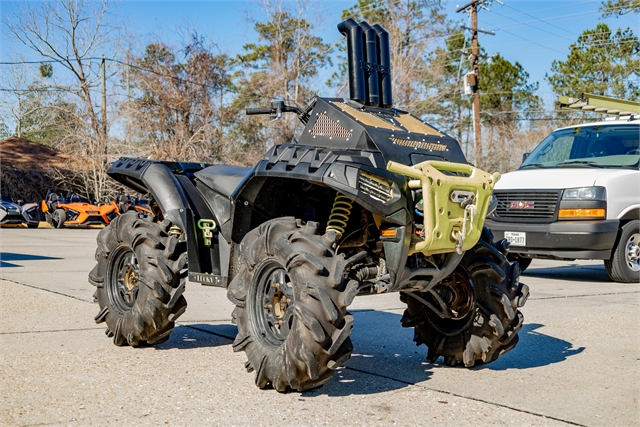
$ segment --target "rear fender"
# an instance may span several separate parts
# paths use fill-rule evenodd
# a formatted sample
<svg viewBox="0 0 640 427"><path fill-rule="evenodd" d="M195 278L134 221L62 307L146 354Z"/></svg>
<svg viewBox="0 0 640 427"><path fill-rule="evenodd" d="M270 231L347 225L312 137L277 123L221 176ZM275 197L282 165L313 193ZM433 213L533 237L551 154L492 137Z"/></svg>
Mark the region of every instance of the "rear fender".
<svg viewBox="0 0 640 427"><path fill-rule="evenodd" d="M199 219L213 219L214 215L200 193L186 174L202 169L208 165L191 163L157 162L141 159L133 159L123 158L114 163L107 172L115 180L142 194L149 193L153 196L164 216L185 233L187 240L189 277L192 281L215 286L226 286L230 250L229 245L220 233L215 233L209 246L205 245L203 232L199 231L198 224Z"/></svg>

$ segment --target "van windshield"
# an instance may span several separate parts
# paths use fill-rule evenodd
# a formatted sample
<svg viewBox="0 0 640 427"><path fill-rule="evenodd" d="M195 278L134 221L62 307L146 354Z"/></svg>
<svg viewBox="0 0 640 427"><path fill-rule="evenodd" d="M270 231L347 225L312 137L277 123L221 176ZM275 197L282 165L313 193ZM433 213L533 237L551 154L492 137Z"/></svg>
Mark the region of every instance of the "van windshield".
<svg viewBox="0 0 640 427"><path fill-rule="evenodd" d="M610 168L638 168L640 161L640 150L639 146L640 132L640 126L633 124L614 124L606 125L583 126L558 130L553 132L542 141L527 158L519 168L546 167L587 167Z"/></svg>

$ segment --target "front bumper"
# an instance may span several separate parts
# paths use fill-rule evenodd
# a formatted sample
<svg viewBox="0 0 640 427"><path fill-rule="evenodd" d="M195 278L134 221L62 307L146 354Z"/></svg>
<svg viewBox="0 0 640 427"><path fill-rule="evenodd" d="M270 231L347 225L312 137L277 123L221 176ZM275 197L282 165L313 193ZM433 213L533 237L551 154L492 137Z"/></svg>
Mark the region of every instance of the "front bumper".
<svg viewBox="0 0 640 427"><path fill-rule="evenodd" d="M526 233L526 246L517 246L511 245L509 252L525 256L560 259L609 259L616 240L619 226L619 220L566 221L559 221L543 224L500 222L487 218L484 225L491 229L496 240L504 238L505 231Z"/></svg>

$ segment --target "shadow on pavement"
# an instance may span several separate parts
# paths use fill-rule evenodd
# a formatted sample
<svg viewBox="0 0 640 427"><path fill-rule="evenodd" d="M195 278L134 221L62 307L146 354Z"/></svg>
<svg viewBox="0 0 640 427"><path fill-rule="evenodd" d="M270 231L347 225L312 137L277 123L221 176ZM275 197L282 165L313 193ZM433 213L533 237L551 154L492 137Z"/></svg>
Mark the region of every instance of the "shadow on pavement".
<svg viewBox="0 0 640 427"><path fill-rule="evenodd" d="M574 348L570 342L549 336L535 331L545 325L539 324L525 324L519 334L520 341L516 347L508 353L502 356L496 361L490 364L473 368L478 370L485 369L497 370L518 369L524 369L540 367L562 362L568 358L584 351L585 347Z"/></svg>
<svg viewBox="0 0 640 427"><path fill-rule="evenodd" d="M523 278L530 277L572 281L581 282L607 282L611 280L607 274L604 265L586 265L570 264L568 265L559 265L558 267L536 268L529 268L522 274Z"/></svg>
<svg viewBox="0 0 640 427"><path fill-rule="evenodd" d="M206 324L195 324L191 325L181 325L176 327L172 333L169 340L162 344L155 346L157 350L178 349L193 349L207 347L214 347L226 345L230 345L237 334L237 326L229 324L218 324L214 325Z"/></svg>
<svg viewBox="0 0 640 427"><path fill-rule="evenodd" d="M434 365L425 361L427 350L426 346L414 346L412 328L402 328L399 314L384 311L368 310L352 310L355 320L354 329L351 336L354 347L353 355L344 366L336 370L334 377L322 387L302 393L300 397L366 395L401 389L414 384L428 381L437 369L466 369L462 367L454 368L445 366L441 357ZM499 371L511 369L529 369L559 363L574 355L581 353L585 347L572 348L572 343L537 332L542 324L525 324L519 334L520 342L515 348L491 364L478 366L472 370L490 369ZM229 346L237 334L237 326L229 324L191 324L176 327L169 340L155 348L159 350L176 349L194 349L206 347Z"/></svg>
<svg viewBox="0 0 640 427"><path fill-rule="evenodd" d="M433 364L426 361L427 346L415 346L413 339L413 329L401 328L399 314L379 311L360 311L353 311L355 319L353 335L354 353L346 363L324 387L303 393L303 395L312 397L322 395L333 396L364 395L405 388L409 385L427 381L437 369L467 369L461 366L453 368L444 365L442 357ZM584 346L574 349L569 342L537 332L542 324L525 324L519 334L520 342L515 348L490 364L477 366L472 370L485 370L530 369L562 362L568 358L584 351Z"/></svg>
<svg viewBox="0 0 640 427"><path fill-rule="evenodd" d="M26 254L11 253L5 252L0 252L0 267L22 267L21 265L12 263L6 261L27 261L50 260L59 260L64 258L43 256Z"/></svg>

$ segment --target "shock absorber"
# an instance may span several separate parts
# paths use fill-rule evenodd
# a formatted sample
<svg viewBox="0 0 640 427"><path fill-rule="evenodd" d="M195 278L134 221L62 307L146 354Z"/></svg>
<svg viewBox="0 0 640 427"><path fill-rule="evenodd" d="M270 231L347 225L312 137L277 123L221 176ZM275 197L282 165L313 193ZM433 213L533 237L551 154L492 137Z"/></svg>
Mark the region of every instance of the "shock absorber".
<svg viewBox="0 0 640 427"><path fill-rule="evenodd" d="M344 234L353 206L353 200L346 196L340 193L336 193L336 195L327 225L326 230L334 230L339 234L339 238Z"/></svg>

